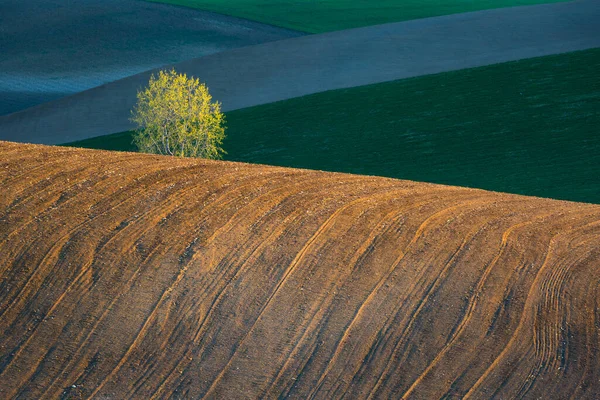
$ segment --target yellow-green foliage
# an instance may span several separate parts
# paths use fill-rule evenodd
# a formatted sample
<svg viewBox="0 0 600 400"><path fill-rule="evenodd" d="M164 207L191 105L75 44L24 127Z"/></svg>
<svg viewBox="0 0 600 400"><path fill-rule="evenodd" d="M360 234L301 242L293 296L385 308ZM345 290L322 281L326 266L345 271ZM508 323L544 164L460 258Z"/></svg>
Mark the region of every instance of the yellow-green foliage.
<svg viewBox="0 0 600 400"><path fill-rule="evenodd" d="M214 159L219 159L225 153L221 146L225 136L224 115L221 111L221 104L213 101L206 86L197 79L172 71L159 71L158 76L152 75L148 86L138 93L136 106L132 112L132 121L139 125L134 136L134 141L141 152L186 157L198 157Z"/></svg>

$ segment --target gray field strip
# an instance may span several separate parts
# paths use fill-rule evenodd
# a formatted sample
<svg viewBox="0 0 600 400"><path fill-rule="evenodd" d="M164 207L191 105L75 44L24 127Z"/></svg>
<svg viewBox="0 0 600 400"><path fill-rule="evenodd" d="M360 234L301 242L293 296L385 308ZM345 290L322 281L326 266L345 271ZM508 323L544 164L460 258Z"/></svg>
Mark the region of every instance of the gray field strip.
<svg viewBox="0 0 600 400"><path fill-rule="evenodd" d="M208 85L214 98L222 102L225 111L248 107L334 89L344 88L552 54L600 47L600 0L580 0L572 2L500 9L438 17L300 37L227 51L176 64L175 69L198 77ZM0 140L53 144L69 142L131 129L130 110L134 104L137 90L146 83L151 70L80 93L0 118Z"/></svg>
<svg viewBox="0 0 600 400"><path fill-rule="evenodd" d="M83 0L76 1L54 0L0 0L0 116L88 89L154 68L235 48L303 35L301 33L241 19L185 8L136 0Z"/></svg>

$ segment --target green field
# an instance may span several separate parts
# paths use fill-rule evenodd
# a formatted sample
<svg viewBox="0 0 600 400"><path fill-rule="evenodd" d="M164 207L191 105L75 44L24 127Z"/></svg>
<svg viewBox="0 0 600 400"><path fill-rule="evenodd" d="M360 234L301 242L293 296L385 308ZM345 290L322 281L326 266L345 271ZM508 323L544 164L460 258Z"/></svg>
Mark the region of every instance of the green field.
<svg viewBox="0 0 600 400"><path fill-rule="evenodd" d="M302 0L298 1L268 0L147 0L150 1L190 7L248 19L269 24L311 33L317 33L387 23L487 9L565 1L566 0L401 0L382 0L378 1L356 0Z"/></svg>
<svg viewBox="0 0 600 400"><path fill-rule="evenodd" d="M224 144L229 160L374 175L481 188L492 190L588 202L600 203L600 50L590 50L427 76L343 90L332 91L227 113L228 137ZM77 146L120 150L133 150L129 132L77 142Z"/></svg>

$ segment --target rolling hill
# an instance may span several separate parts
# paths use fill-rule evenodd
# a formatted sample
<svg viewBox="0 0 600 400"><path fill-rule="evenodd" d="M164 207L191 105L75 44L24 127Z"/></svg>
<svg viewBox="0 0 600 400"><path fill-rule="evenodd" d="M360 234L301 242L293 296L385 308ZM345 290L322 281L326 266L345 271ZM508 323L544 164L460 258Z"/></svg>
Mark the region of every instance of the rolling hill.
<svg viewBox="0 0 600 400"><path fill-rule="evenodd" d="M531 59L316 94L227 113L227 138L224 144L227 160L370 175L471 187L504 192L600 204L600 137L597 133L600 122L600 48ZM101 149L135 151L131 131L84 140L69 145Z"/></svg>
<svg viewBox="0 0 600 400"><path fill-rule="evenodd" d="M534 57L600 47L600 2L593 0L579 1L481 11L305 36L226 51L179 63L174 66L178 71L197 77L209 87L214 98L223 103L223 110L229 111L330 90L353 87ZM48 144L60 144L128 130L132 128L130 111L135 103L137 90L147 84L151 70L64 98L0 117L0 140Z"/></svg>
<svg viewBox="0 0 600 400"><path fill-rule="evenodd" d="M600 257L600 206L528 197L392 179L243 164L0 142L0 369L0 398L320 398L496 398L592 399L600 397L600 299L598 270Z"/></svg>
<svg viewBox="0 0 600 400"><path fill-rule="evenodd" d="M316 1L302 0L298 1L282 0L148 0L152 2L165 3L211 11L244 18L278 26L314 33L319 33L379 24L409 20L489 9L547 3L551 3L566 0L481 0L477 1L461 0L381 0L377 2L372 2L364 0L338 0Z"/></svg>
<svg viewBox="0 0 600 400"><path fill-rule="evenodd" d="M229 49L293 37L298 37L300 33L237 18L192 9L136 0L92 0L69 2L62 0L1 0L0 6L0 115L12 113L148 70Z"/></svg>

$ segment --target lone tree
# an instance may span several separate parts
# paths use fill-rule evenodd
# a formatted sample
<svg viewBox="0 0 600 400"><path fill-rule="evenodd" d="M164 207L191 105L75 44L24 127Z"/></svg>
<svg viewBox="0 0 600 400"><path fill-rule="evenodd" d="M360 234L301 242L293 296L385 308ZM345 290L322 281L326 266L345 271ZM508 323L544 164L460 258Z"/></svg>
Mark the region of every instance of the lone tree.
<svg viewBox="0 0 600 400"><path fill-rule="evenodd" d="M225 153L221 146L225 136L224 115L221 111L221 105L217 102L213 102L206 86L193 77L188 78L186 74L179 74L174 70L158 72L158 76L152 75L148 86L137 94L137 103L132 112L132 121L136 123L138 127L134 136L134 142L141 152L186 157L196 157L218 159Z"/></svg>

